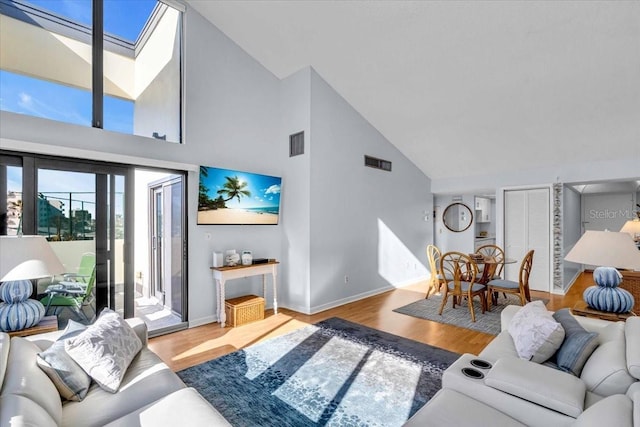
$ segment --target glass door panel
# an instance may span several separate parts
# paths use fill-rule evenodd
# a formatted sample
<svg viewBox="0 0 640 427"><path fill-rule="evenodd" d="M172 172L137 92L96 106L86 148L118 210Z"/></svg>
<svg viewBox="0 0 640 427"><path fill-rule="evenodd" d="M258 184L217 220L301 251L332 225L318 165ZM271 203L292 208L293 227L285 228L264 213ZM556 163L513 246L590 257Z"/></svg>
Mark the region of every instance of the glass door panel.
<svg viewBox="0 0 640 427"><path fill-rule="evenodd" d="M91 320L97 311L93 295L96 279L94 271L96 267L96 174L89 173L40 168L37 171L36 222L37 234L45 236L65 268L65 274L49 279L43 279L38 282L37 293L43 297L48 286L52 284L67 286L73 282L78 287L89 290L90 294L85 299L80 313L68 307L49 307L48 314L57 314L63 323L70 318L79 321Z"/></svg>
<svg viewBox="0 0 640 427"><path fill-rule="evenodd" d="M108 193L107 197L108 203L107 242L109 253L109 283L110 307L124 316L125 315L126 299L125 258L125 177L121 175L108 175Z"/></svg>
<svg viewBox="0 0 640 427"><path fill-rule="evenodd" d="M153 336L186 327L185 250L184 177L180 175L142 171L136 171L136 180L141 196L145 183L147 194L148 227L147 262L146 264L141 256L136 258L136 270L140 270L140 278L149 277L148 284L142 283L143 287L136 301L136 315L142 318L148 326L149 334ZM142 221L139 215L135 229L147 227L146 221ZM138 239L140 254L143 253L142 241Z"/></svg>
<svg viewBox="0 0 640 427"><path fill-rule="evenodd" d="M22 184L22 166L7 165L5 161L0 161L0 193L2 197L0 200L0 235L16 235L21 233L23 203L22 202L23 197Z"/></svg>

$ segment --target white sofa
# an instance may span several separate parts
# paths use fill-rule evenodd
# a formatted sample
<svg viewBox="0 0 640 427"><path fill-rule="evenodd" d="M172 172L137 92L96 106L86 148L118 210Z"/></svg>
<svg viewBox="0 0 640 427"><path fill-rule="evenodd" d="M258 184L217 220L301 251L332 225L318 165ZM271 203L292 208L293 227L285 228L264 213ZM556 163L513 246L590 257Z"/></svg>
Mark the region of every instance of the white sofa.
<svg viewBox="0 0 640 427"><path fill-rule="evenodd" d="M442 382L443 388L407 422L407 426L455 425L460 426L606 426L640 426L640 317L632 317L623 322L613 322L583 317L575 317L582 327L589 331L598 333L599 345L587 360L579 378L548 366L520 359L508 329L509 322L521 306L508 306L502 313L502 332L477 356L464 354L444 372ZM470 378L462 373L462 368L471 367L472 359L480 359L490 362L492 368L476 370L484 374L483 378Z"/></svg>
<svg viewBox="0 0 640 427"><path fill-rule="evenodd" d="M0 333L0 427L33 426L43 427L52 426L174 426L178 425L203 426L231 426L196 390L186 386L155 353L147 348L147 326L139 319L127 320L143 343L142 349L129 366L117 392L109 393L94 383L82 401L62 401L56 388L50 379L36 364L36 354L50 346L61 335L62 331L30 336L25 338L15 337L11 338L5 333Z"/></svg>

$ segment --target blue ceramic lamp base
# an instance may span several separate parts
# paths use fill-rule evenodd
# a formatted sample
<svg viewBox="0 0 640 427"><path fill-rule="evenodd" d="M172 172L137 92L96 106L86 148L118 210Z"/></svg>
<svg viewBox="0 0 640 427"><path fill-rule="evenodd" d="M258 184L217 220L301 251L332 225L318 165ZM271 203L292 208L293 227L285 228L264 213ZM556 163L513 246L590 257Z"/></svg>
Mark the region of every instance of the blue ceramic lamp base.
<svg viewBox="0 0 640 427"><path fill-rule="evenodd" d="M0 330L4 332L19 331L37 325L45 314L45 307L38 301L29 299L32 288L31 282L27 280L13 281L0 283L0 297L4 302L0 303Z"/></svg>
<svg viewBox="0 0 640 427"><path fill-rule="evenodd" d="M597 286L591 286L584 291L583 297L586 303L591 307L597 310L615 313L625 313L631 310L634 305L634 298L631 293L618 287L622 280L622 276L618 270L612 267L598 267L593 271L593 276Z"/></svg>

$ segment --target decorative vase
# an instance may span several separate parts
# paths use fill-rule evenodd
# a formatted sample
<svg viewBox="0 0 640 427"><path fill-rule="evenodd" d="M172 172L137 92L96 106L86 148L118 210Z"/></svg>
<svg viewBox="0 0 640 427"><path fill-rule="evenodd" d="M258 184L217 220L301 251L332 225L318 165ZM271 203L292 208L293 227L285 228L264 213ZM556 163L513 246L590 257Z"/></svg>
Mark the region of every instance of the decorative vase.
<svg viewBox="0 0 640 427"><path fill-rule="evenodd" d="M597 310L616 313L624 313L630 311L634 304L634 298L629 292L618 287L622 280L622 276L617 269L610 267L599 267L594 270L593 276L597 286L591 286L584 291L583 296L586 303L591 307Z"/></svg>
<svg viewBox="0 0 640 427"><path fill-rule="evenodd" d="M22 330L37 325L45 314L45 307L38 301L29 299L32 289L31 281L26 280L11 281L0 283L0 298L5 301L0 304L0 330L5 332Z"/></svg>

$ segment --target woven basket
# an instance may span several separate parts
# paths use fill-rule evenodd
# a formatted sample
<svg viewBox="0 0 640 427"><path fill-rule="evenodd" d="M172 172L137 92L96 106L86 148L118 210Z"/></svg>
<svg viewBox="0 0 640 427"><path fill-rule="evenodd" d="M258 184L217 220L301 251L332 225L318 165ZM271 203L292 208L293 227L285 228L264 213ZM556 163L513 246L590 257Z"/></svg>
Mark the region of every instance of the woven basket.
<svg viewBox="0 0 640 427"><path fill-rule="evenodd" d="M227 300L225 302L226 323L232 327L240 326L248 323L264 319L265 299L254 295L247 295Z"/></svg>
<svg viewBox="0 0 640 427"><path fill-rule="evenodd" d="M636 315L640 315L640 272L634 271L621 271L623 278L622 282L620 284L620 288L627 290L631 293L635 300L635 304L632 310Z"/></svg>

